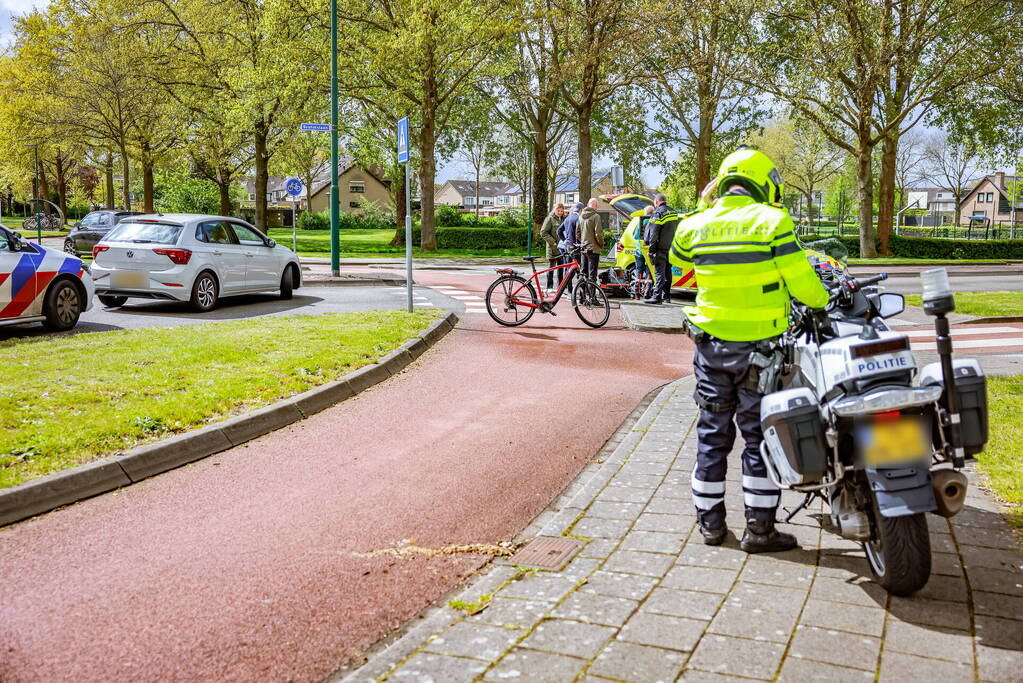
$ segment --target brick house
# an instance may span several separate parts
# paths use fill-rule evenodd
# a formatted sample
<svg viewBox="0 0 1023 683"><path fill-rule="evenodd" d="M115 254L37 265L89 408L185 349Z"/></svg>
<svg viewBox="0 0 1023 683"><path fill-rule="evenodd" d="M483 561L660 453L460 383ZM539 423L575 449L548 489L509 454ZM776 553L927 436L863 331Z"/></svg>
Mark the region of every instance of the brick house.
<svg viewBox="0 0 1023 683"><path fill-rule="evenodd" d="M1012 219L1012 208L1008 194L1010 190L1008 184L1017 182L1017 178L1013 176L1007 176L1002 172L984 177L969 191L963 203L961 213L964 220L972 216L983 216L990 220L993 225L1003 221L1007 223ZM1017 196L1016 207L1016 221L1023 220L1023 202Z"/></svg>

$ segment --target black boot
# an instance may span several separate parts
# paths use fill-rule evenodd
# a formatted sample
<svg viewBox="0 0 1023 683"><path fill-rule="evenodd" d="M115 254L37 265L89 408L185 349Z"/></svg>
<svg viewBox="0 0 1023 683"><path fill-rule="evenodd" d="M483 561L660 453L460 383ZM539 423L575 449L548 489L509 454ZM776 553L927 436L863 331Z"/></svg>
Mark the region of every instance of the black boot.
<svg viewBox="0 0 1023 683"><path fill-rule="evenodd" d="M643 300L643 303L648 304L661 304L662 302L661 297L653 296Z"/></svg>
<svg viewBox="0 0 1023 683"><path fill-rule="evenodd" d="M723 524L717 527L711 527L700 523L699 528L700 532L703 537L705 544L713 546L721 545L725 538L727 533L727 526Z"/></svg>
<svg viewBox="0 0 1023 683"><path fill-rule="evenodd" d="M798 543L793 535L777 531L773 522L748 522L746 529L740 544L741 548L748 553L780 552L798 548Z"/></svg>

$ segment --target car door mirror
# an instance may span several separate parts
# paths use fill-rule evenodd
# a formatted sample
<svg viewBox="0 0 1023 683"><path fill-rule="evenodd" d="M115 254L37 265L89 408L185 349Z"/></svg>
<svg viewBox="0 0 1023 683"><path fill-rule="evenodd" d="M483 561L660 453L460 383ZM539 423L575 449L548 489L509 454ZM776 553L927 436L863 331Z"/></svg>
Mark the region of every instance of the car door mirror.
<svg viewBox="0 0 1023 683"><path fill-rule="evenodd" d="M275 240L271 238L268 238L265 243L266 246L270 248L274 248L277 244Z"/></svg>
<svg viewBox="0 0 1023 683"><path fill-rule="evenodd" d="M882 293L880 296L879 311L882 318L890 318L900 314L905 310L905 304L903 295L896 293Z"/></svg>

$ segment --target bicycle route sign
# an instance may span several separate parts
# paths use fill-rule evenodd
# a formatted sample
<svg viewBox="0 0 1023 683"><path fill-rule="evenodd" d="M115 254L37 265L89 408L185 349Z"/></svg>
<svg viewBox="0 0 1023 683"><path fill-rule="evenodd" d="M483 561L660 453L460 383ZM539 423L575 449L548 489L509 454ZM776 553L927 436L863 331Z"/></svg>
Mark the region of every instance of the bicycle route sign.
<svg viewBox="0 0 1023 683"><path fill-rule="evenodd" d="M286 182L285 187L287 194L293 197L297 197L302 194L304 187L300 179L296 178L289 178Z"/></svg>
<svg viewBox="0 0 1023 683"><path fill-rule="evenodd" d="M397 128L397 159L398 163L408 163L410 158L409 147L409 118L405 117L398 121Z"/></svg>

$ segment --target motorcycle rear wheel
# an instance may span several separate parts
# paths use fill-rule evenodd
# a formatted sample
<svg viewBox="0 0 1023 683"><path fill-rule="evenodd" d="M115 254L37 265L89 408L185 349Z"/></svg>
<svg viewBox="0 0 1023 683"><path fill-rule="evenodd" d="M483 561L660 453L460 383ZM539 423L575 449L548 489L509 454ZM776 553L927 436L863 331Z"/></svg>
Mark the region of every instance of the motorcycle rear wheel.
<svg viewBox="0 0 1023 683"><path fill-rule="evenodd" d="M931 573L931 550L925 513L896 517L883 517L878 508L876 499L872 494L873 513L876 535L875 539L863 545L874 580L893 596L909 596L923 588L928 581Z"/></svg>

